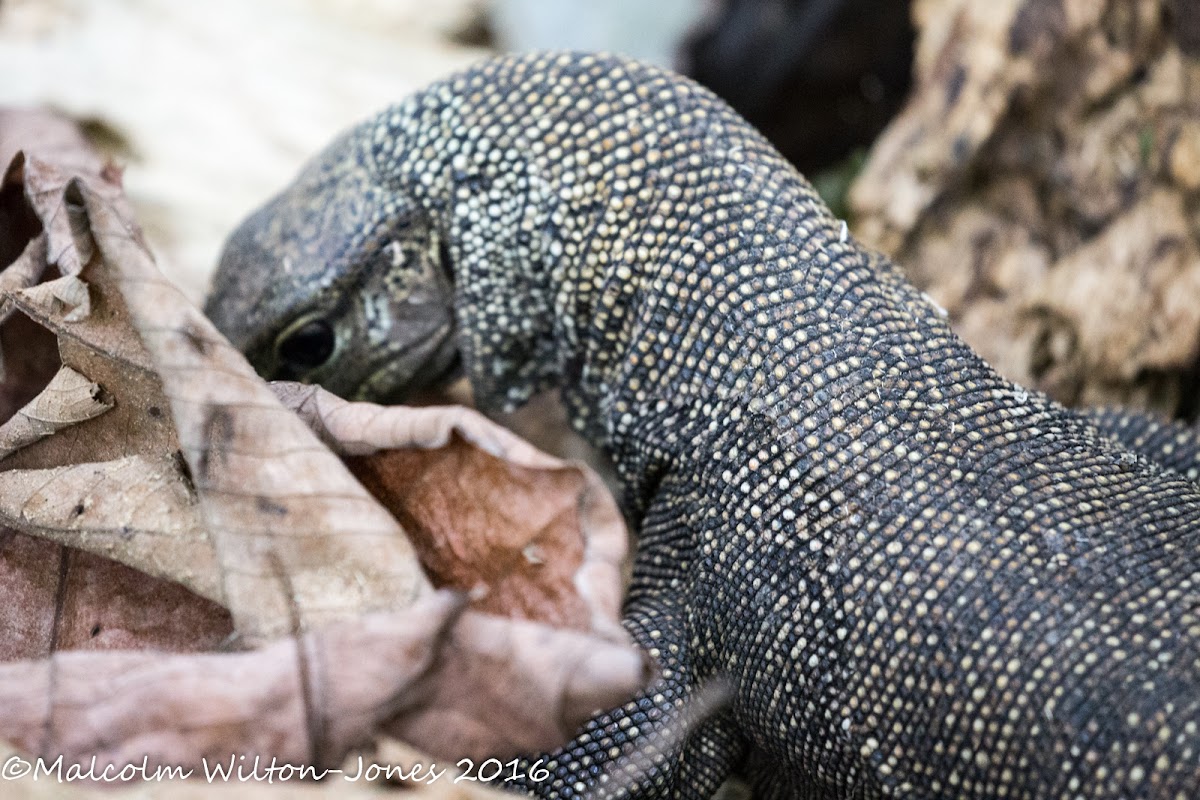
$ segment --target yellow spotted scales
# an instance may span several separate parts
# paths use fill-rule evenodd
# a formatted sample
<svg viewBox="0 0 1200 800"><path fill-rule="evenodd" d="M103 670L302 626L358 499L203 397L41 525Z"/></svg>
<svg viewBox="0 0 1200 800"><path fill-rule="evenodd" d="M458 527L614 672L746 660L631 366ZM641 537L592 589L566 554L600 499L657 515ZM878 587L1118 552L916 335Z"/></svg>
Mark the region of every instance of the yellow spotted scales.
<svg viewBox="0 0 1200 800"><path fill-rule="evenodd" d="M550 779L523 787L540 796L708 797L733 769L748 775L761 798L1196 798L1200 793L1200 500L1195 485L1103 437L1084 418L1001 378L952 333L940 313L886 258L863 249L767 141L707 90L666 71L613 57L550 54L496 58L437 84L344 134L230 238L207 311L265 375L321 382L346 396L389 400L445 378L460 360L483 408L512 407L546 386L561 386L574 424L616 462L639 539L626 627L660 664L662 679L632 704L602 713L549 761ZM722 675L732 688L730 709L692 732L680 752L632 756L679 720L679 706L700 683Z"/></svg>

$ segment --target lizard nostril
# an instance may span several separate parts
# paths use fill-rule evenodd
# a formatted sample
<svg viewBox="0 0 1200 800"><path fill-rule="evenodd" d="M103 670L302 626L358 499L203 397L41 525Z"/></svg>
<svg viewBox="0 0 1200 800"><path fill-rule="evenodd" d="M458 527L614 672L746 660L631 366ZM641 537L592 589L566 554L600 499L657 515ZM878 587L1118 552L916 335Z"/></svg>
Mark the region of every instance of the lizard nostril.
<svg viewBox="0 0 1200 800"><path fill-rule="evenodd" d="M287 333L278 341L276 349L279 360L286 366L299 370L309 370L325 364L333 354L335 347L335 335L332 327L325 319L313 319Z"/></svg>

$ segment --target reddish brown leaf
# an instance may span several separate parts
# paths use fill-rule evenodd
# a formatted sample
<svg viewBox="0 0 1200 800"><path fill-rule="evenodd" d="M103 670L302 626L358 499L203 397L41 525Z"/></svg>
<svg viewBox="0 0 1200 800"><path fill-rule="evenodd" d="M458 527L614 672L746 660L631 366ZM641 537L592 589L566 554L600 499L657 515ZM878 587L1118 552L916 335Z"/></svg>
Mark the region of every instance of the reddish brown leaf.
<svg viewBox="0 0 1200 800"><path fill-rule="evenodd" d="M472 410L459 407L383 407L367 403L348 403L319 388L276 383L276 392L336 450L345 454L353 471L403 523L417 546L427 571L436 583L470 592L476 609L621 637L617 624L622 586L621 567L626 551L626 531L618 508L600 479L586 467L547 456Z"/></svg>
<svg viewBox="0 0 1200 800"><path fill-rule="evenodd" d="M435 754L489 755L535 751L564 740L597 709L617 705L646 684L650 670L618 623L626 532L618 509L599 478L587 468L548 456L471 410L459 407L408 408L346 402L318 387L274 383L273 388L334 450L344 453L353 470L403 522L434 582L471 591L472 607L518 620L468 612L454 629L444 663L428 689L439 698L415 715L400 715L387 729Z"/></svg>

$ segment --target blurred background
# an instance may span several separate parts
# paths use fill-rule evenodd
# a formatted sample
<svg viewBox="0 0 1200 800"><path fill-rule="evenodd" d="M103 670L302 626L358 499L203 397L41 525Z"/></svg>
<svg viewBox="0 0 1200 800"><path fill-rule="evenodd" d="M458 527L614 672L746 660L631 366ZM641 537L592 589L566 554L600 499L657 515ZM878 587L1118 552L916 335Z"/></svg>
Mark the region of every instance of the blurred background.
<svg viewBox="0 0 1200 800"><path fill-rule="evenodd" d="M302 162L343 128L433 80L494 51L546 49L611 50L681 69L714 88L766 131L807 172L814 175L867 146L898 107L910 82L912 34L906 2L873 3L868 0L755 0L721 3L704 0L280 0L211 0L203 4L157 0L0 0L0 93L0 103L10 106L51 106L77 120L126 170L126 186L155 242L192 297L200 297L224 236L245 213L287 182ZM873 4L887 10L864 15Z"/></svg>
<svg viewBox="0 0 1200 800"><path fill-rule="evenodd" d="M1008 376L1070 404L1134 404L1191 420L1200 410L1200 4L1190 0L686 0L310 0L0 0L0 106L52 108L80 124L89 139L125 169L125 185L166 271L193 299L201 299L224 237L245 214L287 183L304 160L345 127L427 83L492 52L552 48L619 51L678 69L713 89L762 130L811 180L861 240L894 256L949 315L957 330ZM0 158L29 143L6 138L0 122Z"/></svg>

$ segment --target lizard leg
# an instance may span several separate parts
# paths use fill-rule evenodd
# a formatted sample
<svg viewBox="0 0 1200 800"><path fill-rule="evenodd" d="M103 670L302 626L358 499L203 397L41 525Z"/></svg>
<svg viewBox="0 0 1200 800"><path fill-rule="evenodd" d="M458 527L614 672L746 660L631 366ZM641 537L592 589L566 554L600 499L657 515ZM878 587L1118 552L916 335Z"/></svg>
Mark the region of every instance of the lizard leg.
<svg viewBox="0 0 1200 800"><path fill-rule="evenodd" d="M683 796L710 799L724 781L741 764L747 749L745 741L732 720L725 714L704 723L696 732L689 736L679 762L678 784L686 790Z"/></svg>
<svg viewBox="0 0 1200 800"><path fill-rule="evenodd" d="M575 739L548 757L545 765L551 776L540 782L527 781L521 788L542 798L678 798L682 800L708 800L733 771L744 751L743 741L728 716L705 719L724 699L696 673L691 655L688 592L679 590L689 583L686 543L693 538L678 516L683 504L669 476L657 485L642 522L623 624L635 642L653 658L660 675L644 693L622 707L605 712L587 722Z"/></svg>
<svg viewBox="0 0 1200 800"><path fill-rule="evenodd" d="M504 785L550 800L585 797L594 800L617 798L707 800L729 774L741 752L731 725L720 720L707 723L689 737L688 730L704 712L704 700L692 704L697 694L687 666L679 598L664 592L644 595L628 608L624 624L636 641L654 657L661 675L649 689L624 706L592 718L572 741L544 759L543 765L550 775L540 782L527 779Z"/></svg>

